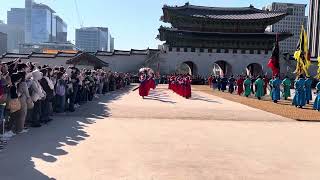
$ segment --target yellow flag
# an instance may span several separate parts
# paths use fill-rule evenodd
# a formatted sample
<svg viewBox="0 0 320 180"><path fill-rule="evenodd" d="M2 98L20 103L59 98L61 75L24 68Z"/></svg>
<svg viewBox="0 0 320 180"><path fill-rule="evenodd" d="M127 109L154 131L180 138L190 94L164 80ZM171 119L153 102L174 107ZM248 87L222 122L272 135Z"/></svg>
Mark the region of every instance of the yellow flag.
<svg viewBox="0 0 320 180"><path fill-rule="evenodd" d="M307 75L305 76L309 76L309 71L308 71L311 64L309 51L308 48L308 42L307 33L305 30L303 25L302 24L301 31L299 41L299 46L298 46L296 51L294 54L294 58L296 59L297 63L295 72L293 72L297 74L297 76L304 73Z"/></svg>
<svg viewBox="0 0 320 180"><path fill-rule="evenodd" d="M317 75L318 76L314 77L320 80L320 55L318 58L318 68Z"/></svg>

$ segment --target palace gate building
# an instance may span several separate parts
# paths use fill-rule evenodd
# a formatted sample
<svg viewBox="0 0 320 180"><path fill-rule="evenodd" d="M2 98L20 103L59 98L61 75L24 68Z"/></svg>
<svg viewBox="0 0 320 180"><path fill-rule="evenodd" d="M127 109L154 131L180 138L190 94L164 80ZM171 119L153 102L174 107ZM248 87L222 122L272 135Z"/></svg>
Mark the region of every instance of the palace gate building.
<svg viewBox="0 0 320 180"><path fill-rule="evenodd" d="M96 62L103 61L108 64L111 70L119 72L137 72L140 67L147 66L155 69L159 69L161 74L168 74L184 68L193 75L201 75L206 76L210 74L221 74L228 75L247 74L258 75L271 74L267 64L272 52L272 49L276 39L276 33L265 32L266 27L279 21L288 14L285 12L280 12L268 11L257 9L252 6L246 7L226 8L195 6L188 3L182 6L163 6L163 15L161 19L164 23L168 23L167 27L160 26L159 30L159 34L157 38L163 42L159 49L153 49L137 50L133 49L128 51L118 50L111 52L100 51L94 52L86 52L97 57ZM33 61L42 64L66 65L68 60L81 54L81 52L71 54L60 53L56 54L35 53L27 54L18 54L8 53L3 55L0 60L5 61L9 61L17 57L21 57L27 61ZM279 41L284 40L292 35L288 32L278 33ZM285 73L286 69L284 66L281 71Z"/></svg>
<svg viewBox="0 0 320 180"><path fill-rule="evenodd" d="M172 71L174 67L184 63L191 69L192 74L199 74L204 75L213 73L217 69L221 69L223 74L227 75L249 73L253 75L265 74L269 70L267 66L276 38L276 33L269 33L265 32L266 27L279 21L288 14L285 12L276 12L257 9L252 6L240 8L224 8L195 6L187 3L183 6L164 6L161 20L166 23L170 23L172 27L160 27L158 39L164 42L165 51L162 57L166 60L169 71ZM291 36L291 34L286 32L278 33L279 42Z"/></svg>

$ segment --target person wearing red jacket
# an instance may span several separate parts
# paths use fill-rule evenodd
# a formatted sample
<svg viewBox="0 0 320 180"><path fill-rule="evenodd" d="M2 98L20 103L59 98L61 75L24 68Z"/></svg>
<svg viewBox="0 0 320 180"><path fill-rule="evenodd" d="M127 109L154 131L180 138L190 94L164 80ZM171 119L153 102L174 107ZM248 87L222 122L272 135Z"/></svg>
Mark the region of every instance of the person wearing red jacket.
<svg viewBox="0 0 320 180"><path fill-rule="evenodd" d="M241 75L239 75L239 79L238 77L236 84L237 84L237 93L238 95L242 95L244 91L243 87L244 79Z"/></svg>

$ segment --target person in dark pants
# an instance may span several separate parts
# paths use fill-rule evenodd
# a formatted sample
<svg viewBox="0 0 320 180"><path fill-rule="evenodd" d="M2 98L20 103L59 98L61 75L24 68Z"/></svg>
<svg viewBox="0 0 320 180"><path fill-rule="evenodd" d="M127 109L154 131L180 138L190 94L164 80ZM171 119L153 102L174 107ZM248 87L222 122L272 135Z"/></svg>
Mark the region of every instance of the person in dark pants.
<svg viewBox="0 0 320 180"><path fill-rule="evenodd" d="M40 121L41 115L41 100L45 98L45 95L41 86L39 82L42 78L42 74L37 70L36 70L32 72L33 79L32 80L30 90L31 88L31 97L34 103L33 112L32 110L31 119L31 127L41 127Z"/></svg>
<svg viewBox="0 0 320 180"><path fill-rule="evenodd" d="M78 76L77 78L79 72L77 71L79 70L73 69L71 76L71 81L73 89L73 90L70 95L69 111L72 112L76 111L75 110L75 106L76 98L78 93L79 87L79 81Z"/></svg>
<svg viewBox="0 0 320 180"><path fill-rule="evenodd" d="M64 80L62 79L63 73L61 72L60 71L57 75L57 82L55 88L56 95L55 97L56 101L56 106L55 108L57 113L63 113L65 111L65 107L66 91L66 84Z"/></svg>
<svg viewBox="0 0 320 180"><path fill-rule="evenodd" d="M53 92L54 86L52 82L48 77L47 75L48 73L47 69L41 69L40 71L43 75L42 79L39 82L46 94L46 96L45 98L41 100L41 122L44 123L50 122L52 120L49 116L50 114L50 100L51 102L54 96Z"/></svg>

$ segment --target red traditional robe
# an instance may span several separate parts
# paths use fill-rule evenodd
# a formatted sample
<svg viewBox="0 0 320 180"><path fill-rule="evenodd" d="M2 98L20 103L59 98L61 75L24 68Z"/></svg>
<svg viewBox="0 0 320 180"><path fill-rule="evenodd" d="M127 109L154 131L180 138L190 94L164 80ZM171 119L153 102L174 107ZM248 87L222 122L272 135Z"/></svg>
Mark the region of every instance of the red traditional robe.
<svg viewBox="0 0 320 180"><path fill-rule="evenodd" d="M155 89L156 87L155 82L156 81L152 78L148 80L149 82L149 89Z"/></svg>
<svg viewBox="0 0 320 180"><path fill-rule="evenodd" d="M147 75L146 74L142 74L139 79L141 83L140 82L139 91L139 95L143 97L144 97L149 95L149 90L150 90L149 86L149 82L147 78Z"/></svg>
<svg viewBox="0 0 320 180"><path fill-rule="evenodd" d="M242 94L244 91L243 86L244 80L242 77L238 79L237 82L237 91L238 95L242 95Z"/></svg>
<svg viewBox="0 0 320 180"><path fill-rule="evenodd" d="M213 77L211 75L208 79L209 88L210 87L212 87L212 83Z"/></svg>
<svg viewBox="0 0 320 180"><path fill-rule="evenodd" d="M185 88L186 93L185 91L185 96L188 100L191 96L191 78L190 77L186 77Z"/></svg>

